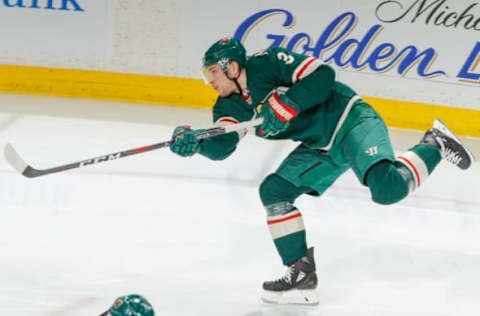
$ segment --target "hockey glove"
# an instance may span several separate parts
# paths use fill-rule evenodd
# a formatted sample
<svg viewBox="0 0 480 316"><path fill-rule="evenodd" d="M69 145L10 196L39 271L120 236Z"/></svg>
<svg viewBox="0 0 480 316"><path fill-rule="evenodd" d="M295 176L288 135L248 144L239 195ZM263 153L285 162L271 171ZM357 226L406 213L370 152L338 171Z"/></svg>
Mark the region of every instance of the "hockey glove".
<svg viewBox="0 0 480 316"><path fill-rule="evenodd" d="M291 120L298 116L299 110L299 106L292 100L283 94L279 94L275 92L268 98L266 102L257 107L257 114L264 117L264 121L261 126L256 129L256 134L262 137L273 136L286 130L289 126Z"/></svg>
<svg viewBox="0 0 480 316"><path fill-rule="evenodd" d="M176 127L173 133L172 138L173 142L170 146L171 151L183 157L188 157L193 155L200 150L200 141L195 136L204 130L192 130L189 126L183 125L185 126L180 126Z"/></svg>

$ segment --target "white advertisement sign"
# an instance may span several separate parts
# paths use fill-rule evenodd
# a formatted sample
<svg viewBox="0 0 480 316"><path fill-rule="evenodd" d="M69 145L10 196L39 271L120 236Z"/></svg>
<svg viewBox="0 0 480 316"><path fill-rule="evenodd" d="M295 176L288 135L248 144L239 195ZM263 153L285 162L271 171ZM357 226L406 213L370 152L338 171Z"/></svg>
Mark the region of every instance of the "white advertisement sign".
<svg viewBox="0 0 480 316"><path fill-rule="evenodd" d="M0 0L0 63L68 68L78 68L192 78L200 78L202 53L215 41L226 36L234 36L243 42L250 55L267 47L281 46L299 53L319 57L336 69L337 79L349 84L361 95L390 99L467 108L480 109L480 2L473 0L340 0L336 1L316 0L293 1L289 0L267 0L249 1L227 0L181 1L165 0Z"/></svg>
<svg viewBox="0 0 480 316"><path fill-rule="evenodd" d="M256 1L254 6L249 3L240 3L237 9L231 10L233 2L219 4L212 0L208 0L203 7L216 9L198 9L190 19L184 18L184 42L198 49L188 49L179 53L186 62L185 69L192 60L197 64L202 53L213 41L223 36L234 36L244 44L249 55L268 47L280 46L296 52L321 58L337 70L337 79L352 85L360 94L374 97L480 109L480 2L472 0L353 0L329 1ZM199 21L209 21L200 28L193 26ZM182 12L190 12L185 7Z"/></svg>
<svg viewBox="0 0 480 316"><path fill-rule="evenodd" d="M107 29L108 19L108 1L104 0L0 0L0 54L9 56L31 54L33 58L37 54L51 54L52 57L62 55L62 58L80 56L87 56L104 57L107 51L108 39Z"/></svg>

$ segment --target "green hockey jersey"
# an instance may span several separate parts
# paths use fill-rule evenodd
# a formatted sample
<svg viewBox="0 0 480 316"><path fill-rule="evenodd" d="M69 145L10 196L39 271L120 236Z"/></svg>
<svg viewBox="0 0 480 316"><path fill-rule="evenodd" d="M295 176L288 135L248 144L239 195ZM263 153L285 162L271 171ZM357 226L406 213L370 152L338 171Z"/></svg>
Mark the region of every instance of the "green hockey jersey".
<svg viewBox="0 0 480 316"><path fill-rule="evenodd" d="M291 139L295 141L299 141L312 148L329 150L340 127L354 102L359 100L354 91L344 84L335 81L335 74L333 69L316 58L293 53L282 48L272 48L253 55L248 61L246 67L247 86L249 91L250 99L244 100L240 94L233 94L224 98L219 97L213 108L213 120L216 125L229 124L251 120L255 115L255 109L258 105L263 103L272 92L284 93L300 107L299 115L291 121L289 127L284 131L273 136L263 137L269 139ZM203 140L201 147L200 154L215 160L223 159L229 156L235 149L242 135L237 133L231 133Z"/></svg>

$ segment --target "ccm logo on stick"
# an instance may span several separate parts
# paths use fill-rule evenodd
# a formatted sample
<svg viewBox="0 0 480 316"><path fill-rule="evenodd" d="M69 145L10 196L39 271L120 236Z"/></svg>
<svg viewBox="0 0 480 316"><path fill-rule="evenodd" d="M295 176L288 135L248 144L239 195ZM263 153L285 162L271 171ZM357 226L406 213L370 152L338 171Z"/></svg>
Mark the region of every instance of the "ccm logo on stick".
<svg viewBox="0 0 480 316"><path fill-rule="evenodd" d="M108 155L95 158L87 160L80 162L80 166L84 166L100 162L104 161L108 161L112 160L119 159L121 155L121 153L117 153L119 154L112 155Z"/></svg>

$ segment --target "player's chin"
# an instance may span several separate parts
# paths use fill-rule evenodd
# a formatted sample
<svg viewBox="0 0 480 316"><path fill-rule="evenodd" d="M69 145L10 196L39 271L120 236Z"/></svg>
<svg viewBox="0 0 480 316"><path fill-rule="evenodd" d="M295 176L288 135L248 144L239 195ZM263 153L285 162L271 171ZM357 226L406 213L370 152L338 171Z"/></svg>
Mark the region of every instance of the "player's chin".
<svg viewBox="0 0 480 316"><path fill-rule="evenodd" d="M231 93L229 91L223 90L219 89L221 90L217 90L219 96L222 97L228 97Z"/></svg>

